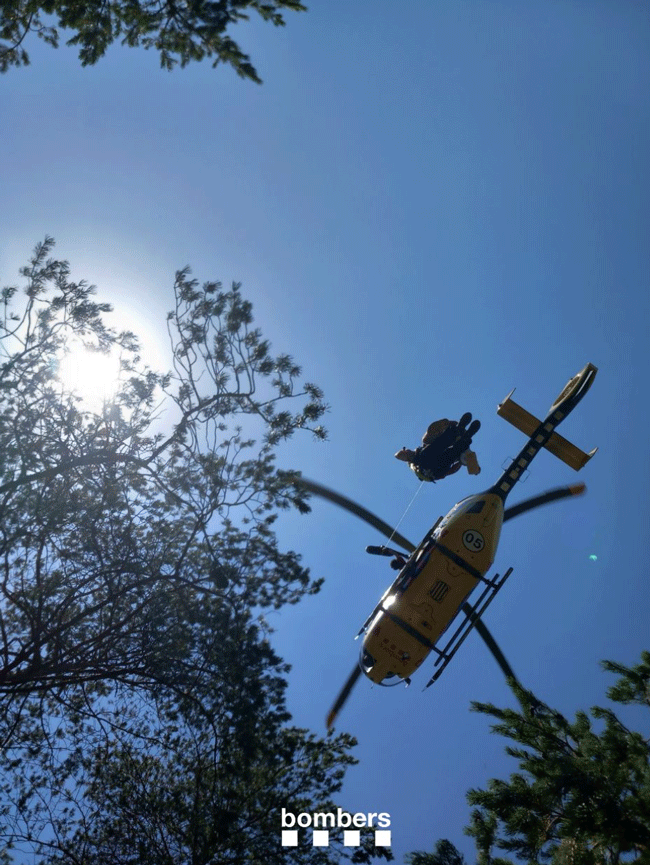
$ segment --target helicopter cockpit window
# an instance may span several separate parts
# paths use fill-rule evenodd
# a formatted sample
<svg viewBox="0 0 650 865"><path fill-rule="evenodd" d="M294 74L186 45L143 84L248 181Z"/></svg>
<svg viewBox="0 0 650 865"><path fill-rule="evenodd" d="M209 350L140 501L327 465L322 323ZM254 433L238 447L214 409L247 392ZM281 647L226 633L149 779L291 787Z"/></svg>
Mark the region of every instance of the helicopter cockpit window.
<svg viewBox="0 0 650 865"><path fill-rule="evenodd" d="M392 671L389 671L378 684L384 687L392 687L396 686L400 684L402 680L398 678L396 673ZM387 681L389 680L395 680L393 681Z"/></svg>
<svg viewBox="0 0 650 865"><path fill-rule="evenodd" d="M485 499L481 499L469 508L466 512L468 514L476 514L481 513L485 505Z"/></svg>
<svg viewBox="0 0 650 865"><path fill-rule="evenodd" d="M361 657L361 665L363 669L366 673L370 671L376 662L374 658L370 654L370 653L364 650Z"/></svg>

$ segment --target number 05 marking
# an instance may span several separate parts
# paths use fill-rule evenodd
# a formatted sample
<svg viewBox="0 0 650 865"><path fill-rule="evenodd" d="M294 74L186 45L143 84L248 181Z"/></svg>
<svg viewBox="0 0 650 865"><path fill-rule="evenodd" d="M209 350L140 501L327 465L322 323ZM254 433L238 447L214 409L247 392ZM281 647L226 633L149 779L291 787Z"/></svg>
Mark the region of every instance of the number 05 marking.
<svg viewBox="0 0 650 865"><path fill-rule="evenodd" d="M477 552L483 549L485 542L483 537L477 530L466 530L463 535L463 542L465 547L472 552Z"/></svg>

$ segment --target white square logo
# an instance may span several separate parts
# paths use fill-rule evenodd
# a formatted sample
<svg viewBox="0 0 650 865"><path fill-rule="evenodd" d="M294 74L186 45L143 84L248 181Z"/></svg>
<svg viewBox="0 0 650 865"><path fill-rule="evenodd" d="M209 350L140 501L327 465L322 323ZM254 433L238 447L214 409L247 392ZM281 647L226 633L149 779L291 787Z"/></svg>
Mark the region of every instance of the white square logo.
<svg viewBox="0 0 650 865"><path fill-rule="evenodd" d="M391 830L375 830L375 846L391 847Z"/></svg>
<svg viewBox="0 0 650 865"><path fill-rule="evenodd" d="M289 846L298 847L298 834L297 830L282 830L282 846Z"/></svg>

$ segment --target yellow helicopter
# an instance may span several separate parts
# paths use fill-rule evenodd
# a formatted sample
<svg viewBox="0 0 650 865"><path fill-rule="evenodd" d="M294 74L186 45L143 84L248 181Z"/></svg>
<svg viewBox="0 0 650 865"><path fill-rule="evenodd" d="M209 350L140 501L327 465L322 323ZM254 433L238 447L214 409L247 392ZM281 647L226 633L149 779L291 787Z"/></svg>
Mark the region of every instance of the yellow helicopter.
<svg viewBox="0 0 650 865"><path fill-rule="evenodd" d="M590 388L597 372L595 365L587 364L563 389L552 405L544 421L540 421L512 400L512 391L498 407L497 413L530 438L494 485L486 491L463 499L438 520L416 548L370 512L336 492L303 478L298 482L308 490L350 510L386 534L411 553L396 578L362 626L357 636L364 634L359 661L326 718L330 728L361 673L380 686L407 682L431 652L436 653L435 671L426 688L436 681L473 628L481 635L507 675L515 676L480 618L512 572L510 567L502 576L486 577L495 558L503 522L523 512L554 500L584 492L584 484L578 484L545 493L504 510L506 498L533 458L544 448L576 470L582 468L598 449L585 453L555 432L555 428L574 409ZM366 548L369 553L405 558L397 551L384 546ZM470 605L467 599L480 582L482 589L475 603ZM441 647L440 640L452 624L457 624L450 638Z"/></svg>

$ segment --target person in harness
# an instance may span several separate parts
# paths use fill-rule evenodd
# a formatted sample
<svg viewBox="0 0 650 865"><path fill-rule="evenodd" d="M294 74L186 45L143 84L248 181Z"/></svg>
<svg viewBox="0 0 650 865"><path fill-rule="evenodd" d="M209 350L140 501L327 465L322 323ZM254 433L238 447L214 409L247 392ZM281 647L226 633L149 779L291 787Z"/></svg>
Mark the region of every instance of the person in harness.
<svg viewBox="0 0 650 865"><path fill-rule="evenodd" d="M480 420L472 421L471 413L465 413L458 422L441 419L430 424L422 440L422 446L414 450L403 448L394 455L399 460L408 462L410 467L420 480L434 482L458 471L462 465L466 466L469 474L480 474L480 468L476 455L470 448L473 435L480 429Z"/></svg>

